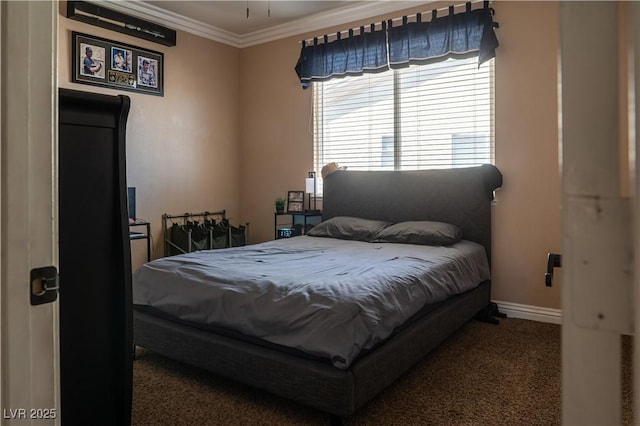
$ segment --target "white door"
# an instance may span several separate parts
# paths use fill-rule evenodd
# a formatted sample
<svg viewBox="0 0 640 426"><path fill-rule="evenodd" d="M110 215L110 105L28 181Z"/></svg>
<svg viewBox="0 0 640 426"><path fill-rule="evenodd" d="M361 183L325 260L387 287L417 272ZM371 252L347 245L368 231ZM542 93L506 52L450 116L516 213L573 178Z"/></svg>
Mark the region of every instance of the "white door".
<svg viewBox="0 0 640 426"><path fill-rule="evenodd" d="M627 74L619 68L618 2L560 2L560 103L563 233L562 306L563 314L562 337L562 423L570 425L608 425L621 424L621 334L633 332L633 238L631 200L621 197L620 184L621 179L619 118L628 111L620 106L619 83Z"/></svg>
<svg viewBox="0 0 640 426"><path fill-rule="evenodd" d="M58 2L0 1L0 130L1 134L0 169L0 278L0 425L59 424L58 301L33 307L30 302L30 271L35 268L57 265L57 11Z"/></svg>

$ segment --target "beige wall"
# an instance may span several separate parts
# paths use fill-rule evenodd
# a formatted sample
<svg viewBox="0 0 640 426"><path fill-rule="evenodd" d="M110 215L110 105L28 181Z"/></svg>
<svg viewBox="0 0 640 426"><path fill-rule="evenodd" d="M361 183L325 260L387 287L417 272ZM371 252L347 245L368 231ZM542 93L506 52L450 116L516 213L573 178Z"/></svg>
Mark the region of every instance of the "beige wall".
<svg viewBox="0 0 640 426"><path fill-rule="evenodd" d="M496 19L500 24L497 34L500 41L496 61L496 164L504 174L504 188L497 193L494 218L493 299L502 301L560 309L559 280L553 288L543 286L547 252L559 252L561 248L557 99L558 9L557 2L495 2ZM293 69L300 50L299 40L356 25L341 26L243 49L240 54L242 122L241 143L241 189L243 193L241 211L251 223L254 242L273 238L273 199L291 189L303 189L305 173L312 168L311 91L300 89ZM408 11L425 11L424 7ZM389 18L402 15L394 12ZM362 23L377 21L373 18Z"/></svg>
<svg viewBox="0 0 640 426"><path fill-rule="evenodd" d="M240 160L238 146L240 138L239 66L239 49L182 32L177 33L178 46L168 47L65 18L61 12L59 22L59 87L109 94L126 94L132 99L127 128L127 165L128 185L137 187L137 215L152 222L153 258L163 256L161 217L163 213L178 214L226 209L230 216L240 220ZM71 83L70 70L71 31L76 31L117 41L164 53L165 69L165 96L161 97ZM131 244L134 267L147 260L143 241L135 241Z"/></svg>
<svg viewBox="0 0 640 426"><path fill-rule="evenodd" d="M560 208L561 196L558 133L557 63L559 40L559 10L556 2L498 2L494 4L500 25L498 32L500 43L496 58L496 164L504 174L504 187L497 194L493 227L494 233L493 297L499 300L560 309L560 273L556 274L555 287L545 288L546 252L561 252L561 223Z"/></svg>

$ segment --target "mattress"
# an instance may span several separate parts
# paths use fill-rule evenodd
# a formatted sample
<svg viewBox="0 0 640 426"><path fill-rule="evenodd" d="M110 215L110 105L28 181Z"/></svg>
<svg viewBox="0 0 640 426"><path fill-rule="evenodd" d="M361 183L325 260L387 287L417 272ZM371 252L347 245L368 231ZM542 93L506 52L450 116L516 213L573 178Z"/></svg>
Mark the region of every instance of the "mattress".
<svg viewBox="0 0 640 426"><path fill-rule="evenodd" d="M371 348L386 338L424 306L470 290L489 278L489 267L485 251L481 245L464 240L450 246L432 246L405 244L375 243L306 236L301 236L248 246L203 251L159 259L145 264L133 274L133 301L135 305L148 306L181 320L206 326L221 327L330 360L335 367L345 370L361 352Z"/></svg>

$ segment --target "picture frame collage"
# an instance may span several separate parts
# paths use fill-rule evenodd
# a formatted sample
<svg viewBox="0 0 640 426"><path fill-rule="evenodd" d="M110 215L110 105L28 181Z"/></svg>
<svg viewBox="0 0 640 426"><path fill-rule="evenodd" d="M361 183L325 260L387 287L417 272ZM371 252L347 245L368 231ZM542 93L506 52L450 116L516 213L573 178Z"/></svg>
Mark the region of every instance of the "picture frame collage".
<svg viewBox="0 0 640 426"><path fill-rule="evenodd" d="M160 52L144 49L135 46L77 32L72 32L72 82L107 87L159 96L164 96L164 54Z"/></svg>

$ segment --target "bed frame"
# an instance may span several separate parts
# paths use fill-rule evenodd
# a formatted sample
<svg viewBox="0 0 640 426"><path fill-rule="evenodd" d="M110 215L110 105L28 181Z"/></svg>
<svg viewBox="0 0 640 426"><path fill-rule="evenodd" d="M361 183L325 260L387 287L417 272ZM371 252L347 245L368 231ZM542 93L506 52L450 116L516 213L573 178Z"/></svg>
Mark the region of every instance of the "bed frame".
<svg viewBox="0 0 640 426"><path fill-rule="evenodd" d="M229 378L311 406L339 417L349 416L373 398L459 328L479 313L490 313L490 280L470 291L452 298L417 318L374 349L356 359L347 370L341 370L324 361L298 356L292 353L192 327L134 308L134 343L170 358L190 364ZM494 190L502 186L502 175L493 165L484 166L443 170L372 172L339 170L326 177L324 183L323 220L338 216L352 216L396 222L411 220L431 220L452 223L463 229L464 238L482 244L491 258L491 205Z"/></svg>

